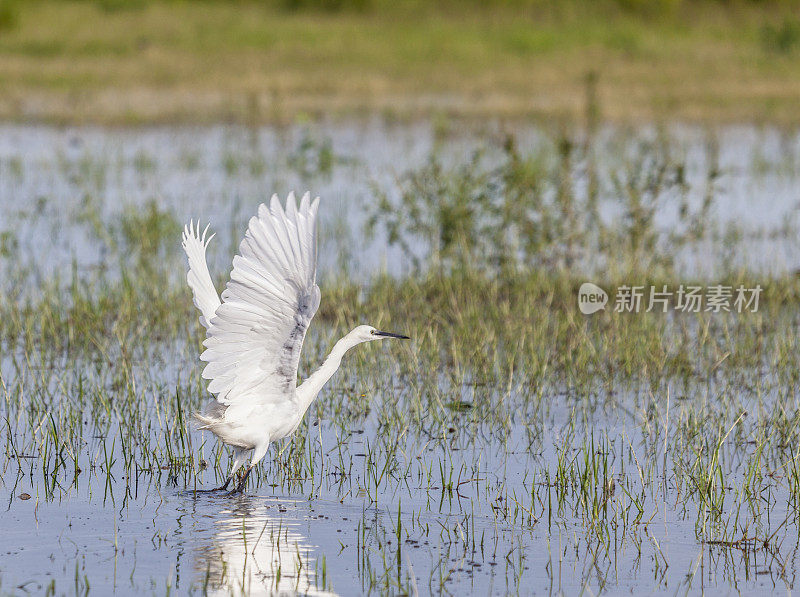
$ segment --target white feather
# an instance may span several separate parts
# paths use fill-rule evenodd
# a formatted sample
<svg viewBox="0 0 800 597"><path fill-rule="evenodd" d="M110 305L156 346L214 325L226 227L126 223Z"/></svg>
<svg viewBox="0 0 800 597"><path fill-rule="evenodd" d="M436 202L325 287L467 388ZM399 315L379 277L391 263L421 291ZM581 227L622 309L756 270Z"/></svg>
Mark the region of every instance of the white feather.
<svg viewBox="0 0 800 597"><path fill-rule="evenodd" d="M189 270L187 276L188 283L193 292L194 305L201 311L200 323L207 328L217 309L221 303L216 290L213 285L206 262L206 249L214 234L206 238L208 225L201 235L199 225L196 227L191 220L189 225L184 227L182 242L182 246L188 257Z"/></svg>
<svg viewBox="0 0 800 597"><path fill-rule="evenodd" d="M262 204L250 222L237 256L233 259L231 278L222 294L222 303L211 320L201 360L208 362L202 376L210 381L208 388L221 404L235 408L224 417L230 420L240 404L249 411L255 405L294 400L299 358L306 331L319 305L320 292L316 284L316 252L309 249L317 244L316 214L318 198L311 204L307 193L298 211L293 194L289 196L285 211L275 195L269 208Z"/></svg>

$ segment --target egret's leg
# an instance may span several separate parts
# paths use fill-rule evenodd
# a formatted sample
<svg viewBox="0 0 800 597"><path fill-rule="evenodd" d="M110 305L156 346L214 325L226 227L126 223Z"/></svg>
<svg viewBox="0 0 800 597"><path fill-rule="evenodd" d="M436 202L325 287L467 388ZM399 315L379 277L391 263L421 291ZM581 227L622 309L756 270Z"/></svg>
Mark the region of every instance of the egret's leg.
<svg viewBox="0 0 800 597"><path fill-rule="evenodd" d="M247 479L254 465L250 465L247 469L245 473L239 481L235 488L229 492L229 495L237 494L242 493L246 484Z"/></svg>
<svg viewBox="0 0 800 597"><path fill-rule="evenodd" d="M244 464L246 460L246 450L235 448L235 454L234 461L229 475L226 480L224 484L216 490L226 490L233 479L236 473Z"/></svg>
<svg viewBox="0 0 800 597"><path fill-rule="evenodd" d="M246 454L247 450L236 448L235 447L234 460L229 474L222 486L210 489L195 490L198 492L207 492L222 491L227 489L234 477L236 472L242 467L247 459Z"/></svg>
<svg viewBox="0 0 800 597"><path fill-rule="evenodd" d="M265 455L269 447L269 443L268 441L262 445L257 446L253 451L250 464L237 485L228 495L242 493L246 484L247 479L250 473L255 466Z"/></svg>

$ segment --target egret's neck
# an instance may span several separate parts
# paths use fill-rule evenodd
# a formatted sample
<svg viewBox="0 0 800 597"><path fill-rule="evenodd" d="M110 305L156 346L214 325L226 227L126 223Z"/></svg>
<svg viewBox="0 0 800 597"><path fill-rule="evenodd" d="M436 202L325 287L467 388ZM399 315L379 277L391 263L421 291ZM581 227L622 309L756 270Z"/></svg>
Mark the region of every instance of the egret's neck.
<svg viewBox="0 0 800 597"><path fill-rule="evenodd" d="M343 356L349 349L364 341L353 337L353 332L351 332L336 343L330 353L321 366L300 385L296 390L296 394L302 406L302 412L305 412L316 397L321 389L338 369L340 367Z"/></svg>

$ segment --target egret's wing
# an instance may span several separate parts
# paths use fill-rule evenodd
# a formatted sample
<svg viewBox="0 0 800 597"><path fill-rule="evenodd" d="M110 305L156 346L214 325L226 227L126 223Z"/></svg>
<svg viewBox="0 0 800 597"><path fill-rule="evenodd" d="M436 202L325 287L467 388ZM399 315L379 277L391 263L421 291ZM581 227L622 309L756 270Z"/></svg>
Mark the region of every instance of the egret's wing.
<svg viewBox="0 0 800 597"><path fill-rule="evenodd" d="M259 403L281 401L294 394L300 352L307 328L319 305L321 292L316 284L317 238L316 216L319 198L310 203L308 193L303 197L298 210L294 196L290 194L284 211L276 195L272 197L270 208L260 204L257 216L252 217L238 254L234 259L231 276L207 333L206 349L200 357L207 363L202 376L210 381L208 388L221 404Z"/></svg>
<svg viewBox="0 0 800 597"><path fill-rule="evenodd" d="M188 283L193 292L194 304L201 312L200 323L208 329L210 321L221 303L219 297L210 277L206 259L206 249L214 234L206 238L208 227L201 233L199 226L195 227L194 222L190 221L189 225L184 227L182 242L182 246L188 257L189 270L187 276Z"/></svg>

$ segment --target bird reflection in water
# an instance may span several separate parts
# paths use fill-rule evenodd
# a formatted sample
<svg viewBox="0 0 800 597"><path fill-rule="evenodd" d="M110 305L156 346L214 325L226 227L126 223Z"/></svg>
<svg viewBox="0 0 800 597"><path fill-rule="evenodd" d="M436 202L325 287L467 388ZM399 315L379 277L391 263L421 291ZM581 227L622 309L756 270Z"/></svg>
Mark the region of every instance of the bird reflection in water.
<svg viewBox="0 0 800 597"><path fill-rule="evenodd" d="M292 501L273 502L254 501L244 498L226 503L226 508L216 518L213 537L208 545L199 551L196 563L199 580L206 595L286 595L335 596L328 586L324 571L313 556L313 547L299 531L299 523L283 517L281 510L295 506Z"/></svg>

